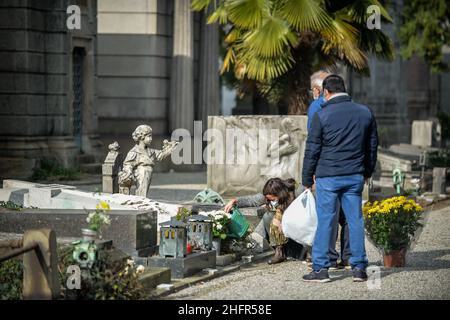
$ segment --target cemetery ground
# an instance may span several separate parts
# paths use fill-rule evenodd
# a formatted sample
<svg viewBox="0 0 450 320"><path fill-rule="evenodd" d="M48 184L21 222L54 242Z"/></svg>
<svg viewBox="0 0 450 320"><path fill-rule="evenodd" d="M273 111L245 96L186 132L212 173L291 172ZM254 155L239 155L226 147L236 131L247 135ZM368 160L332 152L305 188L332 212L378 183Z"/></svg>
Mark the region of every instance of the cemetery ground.
<svg viewBox="0 0 450 320"><path fill-rule="evenodd" d="M351 271L340 271L329 272L333 282L322 284L311 284L302 281L302 276L311 271L301 261L289 261L276 265L268 265L267 261L271 256L271 252L267 252L251 263L236 263L219 269L219 274L199 274L179 280L172 280L173 288L169 291L162 289L150 291L149 299L185 300L196 299L211 299L215 300L230 299L242 300L253 299L399 299L450 299L450 200L446 200L430 206L425 214L424 228L420 231L416 241L407 254L406 267L386 269L382 265L382 257L379 251L366 239L366 247L370 266L380 266L381 272L380 288L368 288L368 283L352 283ZM206 187L206 178L204 172L190 172L182 173L170 172L168 173L155 173L150 191L150 197L156 200L180 203L191 200L200 191ZM98 191L101 187L101 176L85 176L82 180L69 182L59 181L58 183L74 185L82 191ZM0 234L1 241L8 238L8 234Z"/></svg>
<svg viewBox="0 0 450 320"><path fill-rule="evenodd" d="M310 271L306 265L299 261L290 261L275 265L269 265L263 262L244 268L239 271L188 288L167 296L165 299L234 299L238 300L255 299L281 300L298 299L450 299L450 208L449 203L444 203L426 214L425 225L418 238L407 255L406 267L386 269L382 265L382 258L378 250L366 239L366 248L370 265L381 266L381 281L379 289L375 288L369 289L370 282L360 283L353 283L351 271L329 271L332 282L323 284L309 283L302 282L302 276Z"/></svg>

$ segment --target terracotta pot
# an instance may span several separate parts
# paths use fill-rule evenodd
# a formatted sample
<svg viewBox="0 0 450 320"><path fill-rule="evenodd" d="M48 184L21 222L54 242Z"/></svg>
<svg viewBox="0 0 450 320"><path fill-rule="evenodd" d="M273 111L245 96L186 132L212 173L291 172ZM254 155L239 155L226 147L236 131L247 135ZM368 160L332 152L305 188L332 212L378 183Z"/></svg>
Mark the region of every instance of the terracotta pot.
<svg viewBox="0 0 450 320"><path fill-rule="evenodd" d="M406 250L404 249L400 249L402 250L391 250L387 255L386 252L383 256L384 267L404 267L405 265Z"/></svg>

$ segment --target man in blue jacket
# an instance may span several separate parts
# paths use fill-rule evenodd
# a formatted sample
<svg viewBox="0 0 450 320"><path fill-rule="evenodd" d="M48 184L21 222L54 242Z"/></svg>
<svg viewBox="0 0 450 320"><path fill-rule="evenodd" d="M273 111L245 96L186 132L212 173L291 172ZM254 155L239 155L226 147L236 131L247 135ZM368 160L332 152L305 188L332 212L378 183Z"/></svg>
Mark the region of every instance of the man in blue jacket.
<svg viewBox="0 0 450 320"><path fill-rule="evenodd" d="M354 103L346 92L343 79L336 75L330 75L323 80L323 92L326 102L322 105L322 109L314 114L307 140L303 164L302 181L305 188L310 188L316 183L318 225L312 249L313 271L302 278L306 281L321 282L329 282L328 268L330 267L329 250L330 239L332 235L334 222L338 213L336 206L340 202L349 225L351 257L349 261L352 268L354 281L367 281L366 269L368 262L365 250L364 222L362 215L362 192L365 180L371 177L376 164L378 141L376 121L370 109L366 106Z"/></svg>
<svg viewBox="0 0 450 320"><path fill-rule="evenodd" d="M330 240L330 247L329 252L331 265L329 270L336 270L339 268L349 268L350 248L348 225L344 213L340 204L339 203L335 209L340 211L336 216L336 220L333 226L333 235ZM314 114L322 108L322 104L326 102L323 96L323 92L322 83L325 78L330 75L328 72L322 71L316 71L311 76L311 91L314 99L309 106L308 111L308 133L311 128L312 119L314 118ZM341 226L340 255L336 250L336 243L339 231L339 225ZM342 260L338 263L339 256Z"/></svg>

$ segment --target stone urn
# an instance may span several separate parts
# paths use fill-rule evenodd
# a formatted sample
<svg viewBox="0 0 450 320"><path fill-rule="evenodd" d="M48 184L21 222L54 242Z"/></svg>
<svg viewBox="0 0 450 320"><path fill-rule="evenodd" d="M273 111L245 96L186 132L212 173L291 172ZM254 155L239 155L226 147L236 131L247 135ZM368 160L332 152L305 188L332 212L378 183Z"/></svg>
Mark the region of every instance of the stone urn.
<svg viewBox="0 0 450 320"><path fill-rule="evenodd" d="M98 239L98 232L87 228L82 228L84 229L81 229L83 240L90 241L94 241Z"/></svg>
<svg viewBox="0 0 450 320"><path fill-rule="evenodd" d="M220 255L221 247L221 239L219 238L213 238L212 241L212 249L215 250L216 250L216 255L218 256Z"/></svg>
<svg viewBox="0 0 450 320"><path fill-rule="evenodd" d="M405 267L406 249L402 249L400 250L392 250L387 253L383 253L383 260L384 266L389 268L394 267Z"/></svg>

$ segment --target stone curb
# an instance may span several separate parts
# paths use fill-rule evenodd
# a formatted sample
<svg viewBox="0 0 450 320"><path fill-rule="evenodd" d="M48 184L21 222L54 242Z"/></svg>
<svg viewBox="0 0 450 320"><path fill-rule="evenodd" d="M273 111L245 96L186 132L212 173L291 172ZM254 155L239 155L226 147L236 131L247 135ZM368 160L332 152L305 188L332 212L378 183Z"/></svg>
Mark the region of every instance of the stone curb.
<svg viewBox="0 0 450 320"><path fill-rule="evenodd" d="M201 282L205 282L228 274L241 269L241 267L247 267L252 265L257 262L261 262L273 256L274 252L273 251L269 251L253 256L250 262L246 262L240 261L232 265L226 266L219 269L217 273L211 274L199 274L179 280L174 281L172 282L173 286L170 290L161 289L154 289L150 294L150 299L157 299L171 294Z"/></svg>

